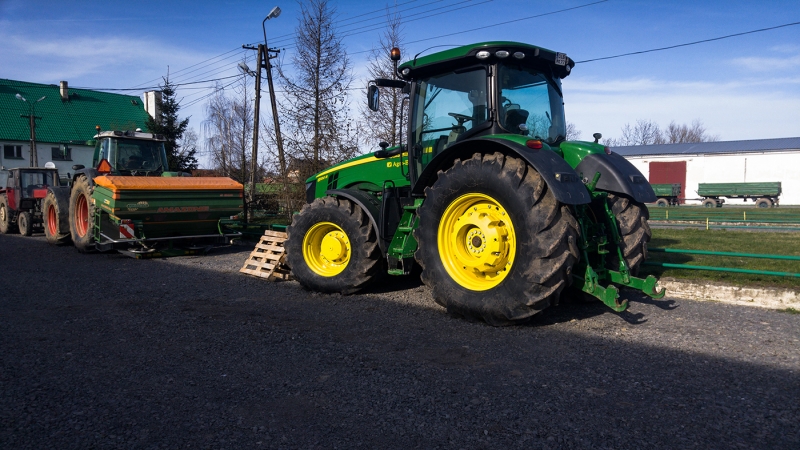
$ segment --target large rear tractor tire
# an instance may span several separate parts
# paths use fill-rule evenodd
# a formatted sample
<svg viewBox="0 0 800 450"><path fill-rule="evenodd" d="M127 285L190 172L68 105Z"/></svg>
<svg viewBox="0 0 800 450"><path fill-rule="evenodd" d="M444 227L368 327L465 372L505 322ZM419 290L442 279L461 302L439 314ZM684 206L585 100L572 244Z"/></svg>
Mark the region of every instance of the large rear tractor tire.
<svg viewBox="0 0 800 450"><path fill-rule="evenodd" d="M71 238L78 251L82 253L87 253L94 250L93 242L93 228L94 206L92 203L92 188L87 177L80 177L74 182L70 197L69 210L69 225Z"/></svg>
<svg viewBox="0 0 800 450"><path fill-rule="evenodd" d="M70 234L69 215L69 196L58 196L50 189L43 201L43 221L45 236L48 243L52 245L63 245L69 243L71 238Z"/></svg>
<svg viewBox="0 0 800 450"><path fill-rule="evenodd" d="M288 238L285 244L288 265L291 267L294 278L306 289L323 292L338 292L344 294L354 293L362 289L377 278L383 267L383 260L376 233L366 213L358 206L349 200L331 197L324 197L304 206L300 213L294 217L291 225L287 228Z"/></svg>
<svg viewBox="0 0 800 450"><path fill-rule="evenodd" d="M568 207L559 203L538 173L520 159L495 153L490 155L476 154L466 161L456 160L453 166L444 172L439 172L437 181L425 190L426 199L418 211L419 225L413 234L419 243L415 258L422 267L422 280L432 291L434 300L451 314L482 319L494 327L523 322L547 307L556 304L562 291L570 282L572 269L579 256L577 244L578 224Z"/></svg>
<svg viewBox="0 0 800 450"><path fill-rule="evenodd" d="M10 234L16 232L16 224L11 218L11 213L8 207L7 197L4 195L0 197L0 234Z"/></svg>
<svg viewBox="0 0 800 450"><path fill-rule="evenodd" d="M622 240L620 247L632 275L637 276L641 265L647 259L647 243L651 240L652 232L649 226L649 212L646 206L625 196L613 194L608 194L608 203L615 216L619 226ZM609 253L607 268L614 270L619 270L615 253Z"/></svg>

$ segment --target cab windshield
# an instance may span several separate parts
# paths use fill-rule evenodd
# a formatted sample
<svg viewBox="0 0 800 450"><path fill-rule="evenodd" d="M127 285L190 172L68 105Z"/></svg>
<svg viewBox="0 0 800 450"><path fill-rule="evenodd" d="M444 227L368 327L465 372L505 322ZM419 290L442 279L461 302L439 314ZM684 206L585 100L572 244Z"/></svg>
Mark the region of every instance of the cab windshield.
<svg viewBox="0 0 800 450"><path fill-rule="evenodd" d="M530 68L501 65L498 69L498 83L500 104L498 106L498 113L500 126L510 133L532 137L553 144L566 137L566 128L562 97L560 93L560 80L551 78Z"/></svg>
<svg viewBox="0 0 800 450"><path fill-rule="evenodd" d="M138 175L159 174L165 171L165 161L161 160L164 153L164 146L163 142L136 139L104 139L101 148L102 155L108 159L114 170L122 174Z"/></svg>

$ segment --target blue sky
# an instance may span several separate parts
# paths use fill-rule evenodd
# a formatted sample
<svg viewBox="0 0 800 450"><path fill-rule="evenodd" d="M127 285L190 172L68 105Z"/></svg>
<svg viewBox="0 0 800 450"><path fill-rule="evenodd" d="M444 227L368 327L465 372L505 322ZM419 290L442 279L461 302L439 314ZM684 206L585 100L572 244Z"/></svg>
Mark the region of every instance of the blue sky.
<svg viewBox="0 0 800 450"><path fill-rule="evenodd" d="M292 36L299 17L298 2L281 0L257 1L74 1L0 0L0 78L55 84L66 79L70 86L92 88L140 88L156 85L170 67L172 82L183 83L237 75L236 65L246 53L239 46L262 40L261 21L275 4L282 8L281 16L266 23L270 46L284 47L284 57L292 57ZM567 120L575 124L587 140L594 131L618 138L622 126L640 119L653 120L664 126L672 120L685 124L698 119L723 140L752 139L800 136L800 24L769 31L659 52L579 64L564 83ZM404 19L405 42L409 42L407 57L434 45L459 45L488 40L517 40L564 52L578 61L679 44L800 21L800 6L797 1L656 1L612 0L607 1L419 0L377 1L329 0L337 10L337 23L344 38L360 88L364 83L365 52L377 44L386 7L396 7ZM180 113L191 117L190 126L200 132L203 118L202 96L208 94L211 83L180 86L178 92L186 106ZM354 90L351 104L363 102L362 93ZM138 96L143 91L125 91Z"/></svg>

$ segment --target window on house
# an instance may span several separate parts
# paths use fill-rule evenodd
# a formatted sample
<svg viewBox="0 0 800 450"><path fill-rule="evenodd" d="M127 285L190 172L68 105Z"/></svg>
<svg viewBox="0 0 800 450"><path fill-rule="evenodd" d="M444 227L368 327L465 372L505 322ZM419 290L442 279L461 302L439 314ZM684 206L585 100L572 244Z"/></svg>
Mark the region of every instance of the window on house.
<svg viewBox="0 0 800 450"><path fill-rule="evenodd" d="M4 154L4 158L9 159L23 159L22 152L22 145L3 145Z"/></svg>
<svg viewBox="0 0 800 450"><path fill-rule="evenodd" d="M72 160L71 155L71 148L63 145L59 147L51 147L51 156L52 160L57 160L68 161Z"/></svg>

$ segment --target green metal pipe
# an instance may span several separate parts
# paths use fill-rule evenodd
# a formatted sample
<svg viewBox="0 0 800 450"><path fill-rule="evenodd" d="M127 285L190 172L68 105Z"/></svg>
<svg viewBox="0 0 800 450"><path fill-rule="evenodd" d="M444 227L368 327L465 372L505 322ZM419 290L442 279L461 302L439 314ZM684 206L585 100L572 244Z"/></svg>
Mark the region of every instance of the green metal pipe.
<svg viewBox="0 0 800 450"><path fill-rule="evenodd" d="M677 264L645 261L645 265L679 269L700 270L751 274L776 276L793 277L800 277L799 273L778 272L772 271L768 271L747 269L729 268L706 266L697 266L681 264Z"/></svg>
<svg viewBox="0 0 800 450"><path fill-rule="evenodd" d="M752 225L754 226L720 225L709 225L709 229L742 229L756 231L764 230L787 231L800 231L800 228L794 227L764 226L760 226ZM657 223L658 221L650 220L652 226L656 228L704 228L703 224L695 223L677 224Z"/></svg>
<svg viewBox="0 0 800 450"><path fill-rule="evenodd" d="M668 253L691 254L706 255L735 257L758 258L767 259L800 261L800 256L787 255L757 254L733 252L721 252L717 251L695 250L677 249L667 248L648 248L648 252Z"/></svg>

